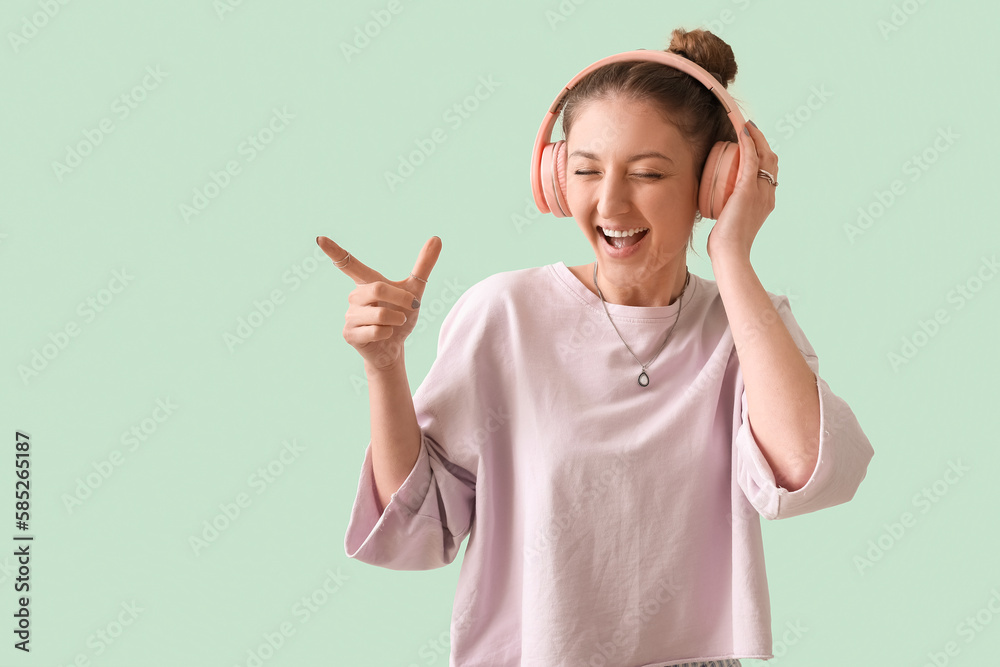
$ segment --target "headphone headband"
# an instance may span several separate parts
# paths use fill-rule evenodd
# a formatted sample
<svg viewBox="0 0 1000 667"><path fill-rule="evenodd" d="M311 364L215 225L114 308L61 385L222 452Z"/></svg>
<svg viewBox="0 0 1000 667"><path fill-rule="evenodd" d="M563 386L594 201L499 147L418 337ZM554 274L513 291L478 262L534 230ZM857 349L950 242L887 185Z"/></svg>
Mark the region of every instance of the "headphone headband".
<svg viewBox="0 0 1000 667"><path fill-rule="evenodd" d="M536 205L542 213L551 212L545 201L541 181L542 172L541 167L543 148L550 142L551 134L567 95L587 74L608 64L625 61L647 61L658 62L688 74L698 80L711 91L722 104L737 132L742 132L745 121L736 103L719 81L703 68L687 58L671 52L639 49L608 56L590 65L575 75L556 97L545 116L537 134L532 153L530 174L532 191ZM739 165L742 169L743 156L740 150Z"/></svg>

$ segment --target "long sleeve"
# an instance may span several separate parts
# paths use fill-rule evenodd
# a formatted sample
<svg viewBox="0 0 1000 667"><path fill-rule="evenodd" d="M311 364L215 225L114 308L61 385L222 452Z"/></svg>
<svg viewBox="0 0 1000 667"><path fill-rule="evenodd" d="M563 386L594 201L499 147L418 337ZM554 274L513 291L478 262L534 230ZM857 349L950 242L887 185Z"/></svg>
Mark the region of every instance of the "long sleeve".
<svg viewBox="0 0 1000 667"><path fill-rule="evenodd" d="M490 391L497 384L490 330L487 325L489 300L482 298L482 287L475 285L460 296L442 323L436 359L413 397L416 416L421 433L420 452L412 470L380 515L374 481L370 440L366 450L354 504L345 537L346 556L377 566L398 570L422 570L442 567L454 561L462 542L472 532L476 505L476 473L480 462L479 449L502 432L498 427L487 434L482 427L495 422L497 398Z"/></svg>
<svg viewBox="0 0 1000 667"><path fill-rule="evenodd" d="M873 448L848 404L833 392L825 380L819 374L819 363L816 353L792 315L787 296L778 296L775 306L810 368L816 376L821 415L818 462L808 482L797 491L789 491L776 485L774 475L750 429L748 418L748 406L741 368L736 370L734 417L737 480L750 502L764 518L771 520L792 517L844 503L852 499L866 475L868 465L874 454Z"/></svg>

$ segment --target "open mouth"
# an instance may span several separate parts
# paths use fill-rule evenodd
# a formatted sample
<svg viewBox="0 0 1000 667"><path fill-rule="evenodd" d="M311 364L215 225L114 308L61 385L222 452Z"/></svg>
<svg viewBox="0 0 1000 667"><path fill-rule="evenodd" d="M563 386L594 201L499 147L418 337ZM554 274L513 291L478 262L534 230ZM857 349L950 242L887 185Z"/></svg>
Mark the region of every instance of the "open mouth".
<svg viewBox="0 0 1000 667"><path fill-rule="evenodd" d="M648 233L648 229L644 229L627 236L609 236L602 227L598 226L597 228L601 236L607 244L616 248L625 248L636 244Z"/></svg>

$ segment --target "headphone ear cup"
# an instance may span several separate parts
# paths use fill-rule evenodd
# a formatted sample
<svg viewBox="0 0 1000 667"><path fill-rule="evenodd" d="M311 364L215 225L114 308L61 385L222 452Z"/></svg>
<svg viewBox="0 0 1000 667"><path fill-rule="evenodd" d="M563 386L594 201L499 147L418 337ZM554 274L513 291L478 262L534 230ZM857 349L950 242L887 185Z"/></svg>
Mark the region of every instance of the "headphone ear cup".
<svg viewBox="0 0 1000 667"><path fill-rule="evenodd" d="M734 190L738 176L739 162L739 147L737 143L726 141L718 141L710 150L700 182L698 207L703 218L716 219L721 212L726 202Z"/></svg>
<svg viewBox="0 0 1000 667"><path fill-rule="evenodd" d="M542 151L540 165L540 180L545 201L550 213L557 217L567 217L571 215L568 204L566 186L566 147L564 139L557 142L546 144Z"/></svg>

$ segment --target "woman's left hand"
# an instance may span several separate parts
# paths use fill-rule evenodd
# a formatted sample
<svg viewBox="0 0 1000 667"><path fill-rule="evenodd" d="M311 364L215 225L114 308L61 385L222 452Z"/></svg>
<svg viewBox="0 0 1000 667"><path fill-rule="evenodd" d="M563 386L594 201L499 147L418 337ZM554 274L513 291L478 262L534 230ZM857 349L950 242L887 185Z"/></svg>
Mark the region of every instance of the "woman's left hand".
<svg viewBox="0 0 1000 667"><path fill-rule="evenodd" d="M762 132L749 122L745 126L751 134L739 130L739 146L745 157L732 194L727 200L708 236L707 249L710 259L715 254L735 253L749 259L752 244L765 219L774 208L776 186L758 175L758 169L763 169L771 173L777 182L777 169L778 157L771 149Z"/></svg>

